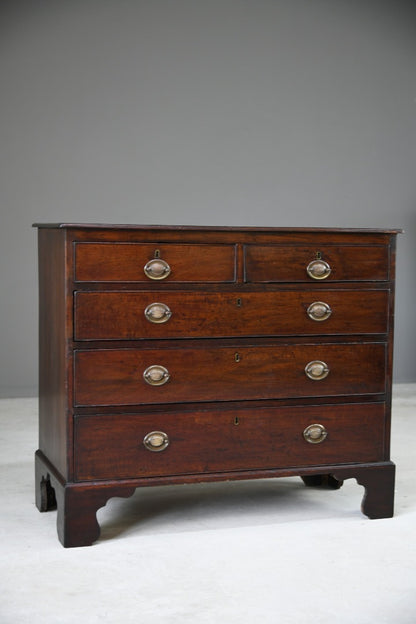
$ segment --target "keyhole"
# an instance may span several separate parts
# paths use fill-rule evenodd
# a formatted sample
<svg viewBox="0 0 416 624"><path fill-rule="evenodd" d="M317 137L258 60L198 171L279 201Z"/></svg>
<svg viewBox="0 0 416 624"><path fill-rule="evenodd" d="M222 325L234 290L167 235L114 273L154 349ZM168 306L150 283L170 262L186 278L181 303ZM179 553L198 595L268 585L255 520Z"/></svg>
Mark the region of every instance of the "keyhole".
<svg viewBox="0 0 416 624"><path fill-rule="evenodd" d="M241 298L237 298L237 299L236 303L237 307L241 307L242 305L242 300Z"/></svg>
<svg viewBox="0 0 416 624"><path fill-rule="evenodd" d="M158 249L156 249L154 253L154 258L160 258L160 250Z"/></svg>
<svg viewBox="0 0 416 624"><path fill-rule="evenodd" d="M239 353L237 353L239 352L235 353L235 362L240 362L241 358Z"/></svg>
<svg viewBox="0 0 416 624"><path fill-rule="evenodd" d="M236 416L234 419L234 425L236 425L236 426L240 424L239 417Z"/></svg>
<svg viewBox="0 0 416 624"><path fill-rule="evenodd" d="M322 258L322 253L321 251L317 251L316 254L316 259L321 260Z"/></svg>

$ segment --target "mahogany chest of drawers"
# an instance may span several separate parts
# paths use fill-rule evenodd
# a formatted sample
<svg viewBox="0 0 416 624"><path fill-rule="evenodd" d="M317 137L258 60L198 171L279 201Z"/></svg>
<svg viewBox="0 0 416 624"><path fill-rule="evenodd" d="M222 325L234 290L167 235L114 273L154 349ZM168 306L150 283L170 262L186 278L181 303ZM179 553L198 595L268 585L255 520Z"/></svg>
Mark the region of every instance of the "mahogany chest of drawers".
<svg viewBox="0 0 416 624"><path fill-rule="evenodd" d="M395 247L397 230L377 230L135 226L64 224L38 224L39 249L40 355L39 396L39 449L36 453L36 503L41 512L57 506L57 533L64 546L90 545L100 534L95 512L113 496L130 497L138 486L300 475L306 485L340 487L344 479L355 478L365 489L362 511L372 519L393 515L394 465L389 458L392 371Z"/></svg>

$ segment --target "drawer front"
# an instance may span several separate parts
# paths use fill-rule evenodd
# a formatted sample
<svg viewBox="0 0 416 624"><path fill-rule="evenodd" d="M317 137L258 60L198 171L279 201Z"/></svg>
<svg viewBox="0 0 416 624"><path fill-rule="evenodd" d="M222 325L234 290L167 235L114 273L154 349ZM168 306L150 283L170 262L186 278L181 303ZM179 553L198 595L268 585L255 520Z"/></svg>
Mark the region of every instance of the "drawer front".
<svg viewBox="0 0 416 624"><path fill-rule="evenodd" d="M247 410L159 413L138 415L134 414L80 416L75 418L75 466L76 480L114 479L229 471L327 465L337 463L370 462L383 461L384 422L384 406L381 402L364 404L309 407L264 408L253 411ZM320 424L327 434L321 443L306 442L303 432L312 424ZM155 452L146 448L144 441L151 432L159 432L166 435L164 444Z"/></svg>
<svg viewBox="0 0 416 624"><path fill-rule="evenodd" d="M285 282L346 281L381 281L388 280L388 248L384 246L366 246L342 245L338 246L322 245L318 250L315 246L289 245L246 245L245 250L245 281L250 282Z"/></svg>
<svg viewBox="0 0 416 624"><path fill-rule="evenodd" d="M185 244L121 243L76 243L75 248L75 281L108 282L143 282L159 284L163 282L235 282L236 262L234 245Z"/></svg>
<svg viewBox="0 0 416 624"><path fill-rule="evenodd" d="M204 293L153 291L149 292L79 292L75 294L75 340L122 340L147 338L186 338L240 336L295 335L379 334L387 332L388 306L388 291L310 291L305 292L231 293Z"/></svg>
<svg viewBox="0 0 416 624"><path fill-rule="evenodd" d="M274 345L251 347L244 346L208 348L112 349L77 351L75 355L75 404L79 406L98 405L124 405L281 398L348 395L355 394L376 394L385 392L385 373L386 353L384 343L360 344ZM307 377L306 368L313 378Z"/></svg>

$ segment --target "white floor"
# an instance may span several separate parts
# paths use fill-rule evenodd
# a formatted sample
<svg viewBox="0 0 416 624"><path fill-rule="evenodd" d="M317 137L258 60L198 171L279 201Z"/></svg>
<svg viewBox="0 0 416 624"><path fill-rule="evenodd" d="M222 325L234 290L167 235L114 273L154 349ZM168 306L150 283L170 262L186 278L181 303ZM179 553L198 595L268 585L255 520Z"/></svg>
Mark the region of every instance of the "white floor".
<svg viewBox="0 0 416 624"><path fill-rule="evenodd" d="M97 513L102 530L101 538L92 547L63 549L56 536L56 511L40 514L34 504L33 454L37 444L37 399L0 399L1 536L0 591L0 623L92 624L98 622L149 624L255 624L416 624L416 493L414 453L416 428L416 385L395 386L392 440L392 458L397 465L396 517L370 521L359 512L363 489L350 479L339 491L306 489L299 478L152 488L144 488L129 499L113 499Z"/></svg>

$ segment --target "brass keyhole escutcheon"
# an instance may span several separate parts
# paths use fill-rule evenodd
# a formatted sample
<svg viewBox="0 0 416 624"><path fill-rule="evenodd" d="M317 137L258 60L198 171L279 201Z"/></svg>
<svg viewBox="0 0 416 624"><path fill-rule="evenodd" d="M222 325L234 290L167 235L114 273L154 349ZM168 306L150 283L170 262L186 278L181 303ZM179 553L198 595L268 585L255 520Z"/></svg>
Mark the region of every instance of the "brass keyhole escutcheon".
<svg viewBox="0 0 416 624"><path fill-rule="evenodd" d="M239 417L237 415L234 419L234 425L238 426L240 423Z"/></svg>
<svg viewBox="0 0 416 624"><path fill-rule="evenodd" d="M241 361L241 357L239 353L237 351L234 356L235 362L239 363Z"/></svg>

